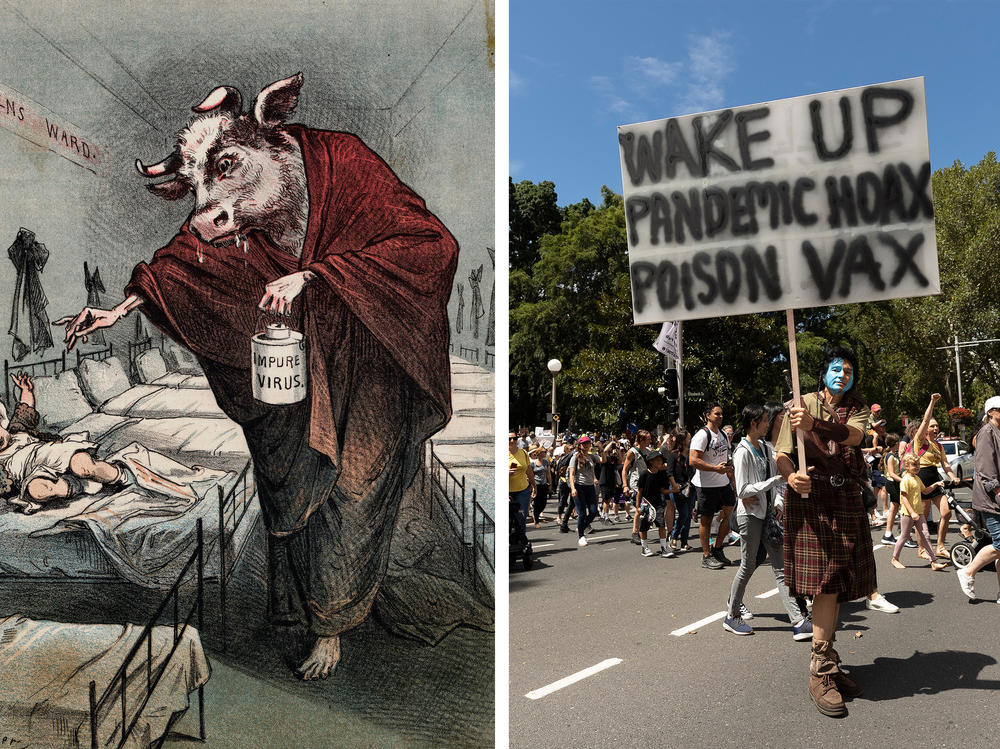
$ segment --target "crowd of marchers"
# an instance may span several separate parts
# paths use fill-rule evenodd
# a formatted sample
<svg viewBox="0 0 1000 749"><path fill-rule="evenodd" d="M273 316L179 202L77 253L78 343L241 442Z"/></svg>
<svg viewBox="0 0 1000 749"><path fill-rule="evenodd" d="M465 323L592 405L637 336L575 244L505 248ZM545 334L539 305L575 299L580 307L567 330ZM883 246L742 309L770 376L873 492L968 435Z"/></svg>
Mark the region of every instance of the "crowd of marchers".
<svg viewBox="0 0 1000 749"><path fill-rule="evenodd" d="M752 613L742 599L755 568L769 560L794 640L811 640L809 695L820 711L833 717L846 714L845 702L862 691L842 667L834 644L840 603L863 599L869 609L894 614L900 610L878 591L872 544L872 528L881 530L881 544L891 547L893 568L923 567L940 572L953 564L947 538L955 511L960 544L971 551L955 570L962 593L973 599L975 573L1000 559L1000 395L987 400L972 442L975 452L974 478L963 477L949 458L934 411L941 396L932 394L922 419L908 423L903 434L888 433L880 405L868 405L856 392L861 373L850 348L836 347L828 352L819 371L819 389L796 400L745 405L731 426L720 404L706 403L702 426L692 434L680 427L658 435L637 427L619 435L565 432L546 445L535 441L530 433L509 432L509 475L512 516L523 525L555 522L565 534L575 528L579 547L586 547L595 524L632 523L632 539L643 557L673 558L700 550L702 567L710 571L736 567L722 627L735 635L752 635ZM958 505L953 490L962 484L972 488L972 508ZM728 558L724 548L739 545L739 560ZM555 514L544 514L550 503L558 501ZM658 554L648 535L656 529ZM691 546L692 523L699 547Z"/></svg>

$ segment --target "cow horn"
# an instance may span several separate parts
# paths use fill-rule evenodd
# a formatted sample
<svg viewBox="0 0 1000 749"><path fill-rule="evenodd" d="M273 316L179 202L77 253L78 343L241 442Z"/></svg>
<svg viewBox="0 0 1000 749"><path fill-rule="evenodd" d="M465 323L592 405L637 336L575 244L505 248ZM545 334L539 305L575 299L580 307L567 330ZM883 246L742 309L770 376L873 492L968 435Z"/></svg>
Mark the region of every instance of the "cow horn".
<svg viewBox="0 0 1000 749"><path fill-rule="evenodd" d="M160 177L177 171L181 164L178 154L175 152L159 163L148 166L144 165L138 158L134 164L141 175L148 177Z"/></svg>
<svg viewBox="0 0 1000 749"><path fill-rule="evenodd" d="M200 104L192 108L193 111L201 113L210 111L220 107L230 111L237 116L241 115L242 98L240 93L236 88L225 86L215 88Z"/></svg>

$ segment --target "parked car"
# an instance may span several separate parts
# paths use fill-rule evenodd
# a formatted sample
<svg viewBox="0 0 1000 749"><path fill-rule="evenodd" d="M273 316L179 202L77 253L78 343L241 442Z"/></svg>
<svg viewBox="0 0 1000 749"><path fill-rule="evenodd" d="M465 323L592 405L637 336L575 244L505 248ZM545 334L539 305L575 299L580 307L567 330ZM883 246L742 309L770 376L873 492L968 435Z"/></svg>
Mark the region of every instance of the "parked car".
<svg viewBox="0 0 1000 749"><path fill-rule="evenodd" d="M971 478L975 475L975 466L974 455L968 443L957 439L943 439L939 441L943 448L947 459L958 479ZM947 477L939 466L938 470L943 479Z"/></svg>

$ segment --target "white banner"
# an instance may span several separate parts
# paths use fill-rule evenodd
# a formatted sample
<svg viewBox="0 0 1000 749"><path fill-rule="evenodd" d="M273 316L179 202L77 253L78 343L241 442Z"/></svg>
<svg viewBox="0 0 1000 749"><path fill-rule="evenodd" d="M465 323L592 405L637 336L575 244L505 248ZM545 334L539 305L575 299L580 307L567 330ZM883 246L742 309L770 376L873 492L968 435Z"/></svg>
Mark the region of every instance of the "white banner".
<svg viewBox="0 0 1000 749"><path fill-rule="evenodd" d="M654 348L659 352L676 360L680 358L679 332L676 322L664 322L659 335L654 343Z"/></svg>
<svg viewBox="0 0 1000 749"><path fill-rule="evenodd" d="M934 224L923 77L619 127L619 140L626 213L634 322L641 324L935 294L940 292Z"/></svg>
<svg viewBox="0 0 1000 749"><path fill-rule="evenodd" d="M69 122L60 118L43 106L29 99L12 88L0 85L0 126L77 164L95 173L108 157L106 149Z"/></svg>

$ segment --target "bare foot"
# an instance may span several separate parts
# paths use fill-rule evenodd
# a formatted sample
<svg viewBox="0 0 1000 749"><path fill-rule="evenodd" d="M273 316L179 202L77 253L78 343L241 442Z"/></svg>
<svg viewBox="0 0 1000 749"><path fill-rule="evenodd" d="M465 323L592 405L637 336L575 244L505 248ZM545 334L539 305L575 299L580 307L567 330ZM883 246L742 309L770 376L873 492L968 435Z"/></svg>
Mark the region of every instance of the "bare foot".
<svg viewBox="0 0 1000 749"><path fill-rule="evenodd" d="M310 655L296 671L297 675L304 680L326 679L335 668L341 656L339 636L317 638Z"/></svg>
<svg viewBox="0 0 1000 749"><path fill-rule="evenodd" d="M895 568L900 569L905 569L905 565L904 565L897 559L892 557L891 562L891 563Z"/></svg>

